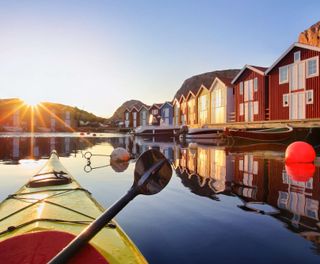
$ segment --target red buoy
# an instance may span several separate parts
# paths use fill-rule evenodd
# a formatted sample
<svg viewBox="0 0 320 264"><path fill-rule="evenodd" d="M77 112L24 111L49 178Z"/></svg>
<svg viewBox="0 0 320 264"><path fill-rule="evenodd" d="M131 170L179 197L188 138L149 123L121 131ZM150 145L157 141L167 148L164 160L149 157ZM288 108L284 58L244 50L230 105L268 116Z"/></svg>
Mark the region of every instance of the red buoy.
<svg viewBox="0 0 320 264"><path fill-rule="evenodd" d="M311 163L315 161L316 155L315 151L311 145L305 142L299 141L295 141L297 142L294 142L288 146L285 152L285 162L288 163Z"/></svg>
<svg viewBox="0 0 320 264"><path fill-rule="evenodd" d="M315 165L312 163L289 163L285 165L285 167L287 174L293 179L291 180L302 182L306 182L311 178L312 178L315 172Z"/></svg>

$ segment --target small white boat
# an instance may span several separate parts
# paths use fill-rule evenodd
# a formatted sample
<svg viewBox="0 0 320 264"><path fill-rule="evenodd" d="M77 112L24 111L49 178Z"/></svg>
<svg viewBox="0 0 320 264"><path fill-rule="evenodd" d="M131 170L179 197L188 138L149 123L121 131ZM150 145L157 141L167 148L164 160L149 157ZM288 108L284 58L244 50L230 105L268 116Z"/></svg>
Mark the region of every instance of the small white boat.
<svg viewBox="0 0 320 264"><path fill-rule="evenodd" d="M155 126L151 125L146 125L148 126L140 126L136 128L133 130L133 134L139 136L153 136L151 137L158 136L168 136L173 137L180 129L180 127L178 126L166 125Z"/></svg>
<svg viewBox="0 0 320 264"><path fill-rule="evenodd" d="M223 137L223 129L213 128L196 128L190 129L189 127L188 133L185 135L186 139L219 139Z"/></svg>
<svg viewBox="0 0 320 264"><path fill-rule="evenodd" d="M3 126L3 128L5 131L6 132L21 132L24 130L20 127L12 126Z"/></svg>

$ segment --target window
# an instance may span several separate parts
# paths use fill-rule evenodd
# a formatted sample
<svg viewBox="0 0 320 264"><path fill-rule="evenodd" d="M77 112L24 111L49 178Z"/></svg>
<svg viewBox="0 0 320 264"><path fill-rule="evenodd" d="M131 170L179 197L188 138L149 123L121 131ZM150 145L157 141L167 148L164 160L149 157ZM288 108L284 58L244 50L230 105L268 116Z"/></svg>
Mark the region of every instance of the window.
<svg viewBox="0 0 320 264"><path fill-rule="evenodd" d="M300 61L301 57L301 55L300 51L298 51L294 53L294 62Z"/></svg>
<svg viewBox="0 0 320 264"><path fill-rule="evenodd" d="M314 57L316 58L312 58L308 60L307 61L307 78L310 77L318 76L318 57Z"/></svg>
<svg viewBox="0 0 320 264"><path fill-rule="evenodd" d="M288 94L284 94L283 97L283 107L288 107L289 105L289 95Z"/></svg>
<svg viewBox="0 0 320 264"><path fill-rule="evenodd" d="M239 113L240 111L239 115L242 116L243 116L243 104L242 102L239 106Z"/></svg>
<svg viewBox="0 0 320 264"><path fill-rule="evenodd" d="M253 104L254 108L253 106L254 110L254 115L258 115L258 110L259 112L258 105L258 101L254 101L254 106Z"/></svg>
<svg viewBox="0 0 320 264"><path fill-rule="evenodd" d="M241 91L239 91L240 95L243 95L243 82L240 82L239 90Z"/></svg>
<svg viewBox="0 0 320 264"><path fill-rule="evenodd" d="M258 77L254 78L254 85L253 83L254 87L254 92L257 92L258 90L258 78L256 78Z"/></svg>
<svg viewBox="0 0 320 264"><path fill-rule="evenodd" d="M288 66L282 66L284 67L280 67L279 70L279 84L287 83L288 81Z"/></svg>
<svg viewBox="0 0 320 264"><path fill-rule="evenodd" d="M306 104L313 104L313 90L307 90L306 93Z"/></svg>
<svg viewBox="0 0 320 264"><path fill-rule="evenodd" d="M129 114L130 113L126 112L125 117L126 120L130 119L129 118Z"/></svg>
<svg viewBox="0 0 320 264"><path fill-rule="evenodd" d="M249 91L248 87L249 85L249 81L245 81L244 84L244 101L248 101L248 95Z"/></svg>
<svg viewBox="0 0 320 264"><path fill-rule="evenodd" d="M214 95L216 95L212 98L215 98L215 107L219 107L223 106L222 103L222 92L220 87L218 90L217 88L214 92Z"/></svg>
<svg viewBox="0 0 320 264"><path fill-rule="evenodd" d="M157 109L153 109L152 112L153 115L157 115L158 114L158 110Z"/></svg>
<svg viewBox="0 0 320 264"><path fill-rule="evenodd" d="M137 113L135 112L133 112L133 118L136 119L137 117Z"/></svg>
<svg viewBox="0 0 320 264"><path fill-rule="evenodd" d="M200 99L201 101L201 111L206 111L207 109L207 99L205 95L200 97L202 98Z"/></svg>
<svg viewBox="0 0 320 264"><path fill-rule="evenodd" d="M164 110L164 116L165 118L169 118L169 110L170 109L166 108Z"/></svg>

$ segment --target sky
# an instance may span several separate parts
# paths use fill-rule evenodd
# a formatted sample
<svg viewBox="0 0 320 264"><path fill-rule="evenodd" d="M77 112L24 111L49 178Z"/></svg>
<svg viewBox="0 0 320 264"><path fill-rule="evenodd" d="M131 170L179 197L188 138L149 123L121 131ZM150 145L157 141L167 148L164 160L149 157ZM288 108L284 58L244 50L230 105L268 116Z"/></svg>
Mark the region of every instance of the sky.
<svg viewBox="0 0 320 264"><path fill-rule="evenodd" d="M99 0L51 0L27 0L0 0L0 98L8 98L17 97L33 103L44 101L60 103L78 107L103 117L109 117L125 100L136 99L148 104L171 100L186 78L202 73L222 69L241 68L246 64L269 67L298 37L299 33L320 20L320 0L291 1L226 0L220 1L210 0Z"/></svg>

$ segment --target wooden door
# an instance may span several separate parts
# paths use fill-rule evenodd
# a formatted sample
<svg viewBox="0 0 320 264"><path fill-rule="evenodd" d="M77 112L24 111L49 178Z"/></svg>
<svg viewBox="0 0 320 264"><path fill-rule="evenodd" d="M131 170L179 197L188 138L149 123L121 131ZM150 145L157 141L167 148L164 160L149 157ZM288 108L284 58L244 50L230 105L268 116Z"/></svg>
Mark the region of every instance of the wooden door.
<svg viewBox="0 0 320 264"><path fill-rule="evenodd" d="M253 107L254 105L252 101L248 101L250 102L246 102L244 105L245 107L244 106L245 114L245 122L249 122L253 121L253 111L254 111Z"/></svg>
<svg viewBox="0 0 320 264"><path fill-rule="evenodd" d="M294 92L296 93L291 93L290 99L289 110L289 115L291 120L300 119L304 119L305 117L305 92Z"/></svg>

